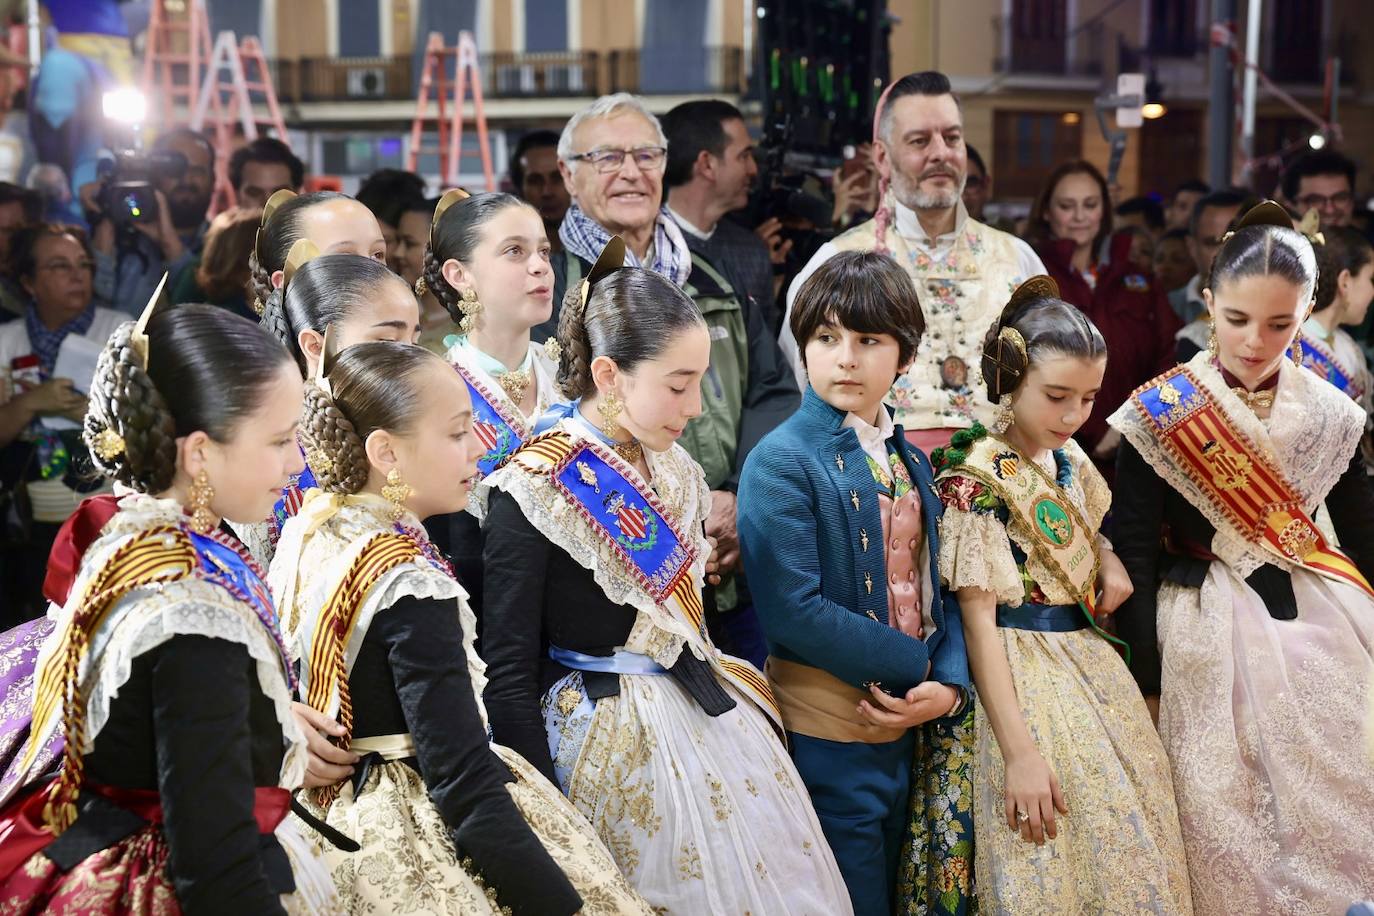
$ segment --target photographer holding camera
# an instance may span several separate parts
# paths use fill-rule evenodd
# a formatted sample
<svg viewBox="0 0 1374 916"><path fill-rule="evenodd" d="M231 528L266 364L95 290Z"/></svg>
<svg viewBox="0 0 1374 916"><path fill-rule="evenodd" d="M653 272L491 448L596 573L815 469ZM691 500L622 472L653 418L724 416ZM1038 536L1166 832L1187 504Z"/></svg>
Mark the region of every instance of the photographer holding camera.
<svg viewBox="0 0 1374 916"><path fill-rule="evenodd" d="M81 199L91 225L96 264L95 295L115 309L134 315L148 300L165 271L174 276L200 251L214 182L215 150L207 138L188 128L178 128L159 136L148 155L121 153L113 171L100 181L81 187Z"/></svg>

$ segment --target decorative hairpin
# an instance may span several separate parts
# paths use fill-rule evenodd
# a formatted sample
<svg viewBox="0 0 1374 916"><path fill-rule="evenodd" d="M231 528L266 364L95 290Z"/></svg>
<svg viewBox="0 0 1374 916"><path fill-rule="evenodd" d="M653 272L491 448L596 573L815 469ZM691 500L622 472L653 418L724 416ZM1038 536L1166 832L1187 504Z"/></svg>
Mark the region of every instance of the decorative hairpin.
<svg viewBox="0 0 1374 916"><path fill-rule="evenodd" d="M91 442L91 449L102 461L109 462L125 452L126 447L125 441L119 433L105 425Z"/></svg>
<svg viewBox="0 0 1374 916"><path fill-rule="evenodd" d="M333 324L325 326L319 359L316 365L315 375L312 381L332 402L333 398L332 386L327 376L326 364L333 355Z"/></svg>
<svg viewBox="0 0 1374 916"><path fill-rule="evenodd" d="M468 192L460 188L453 188L444 193L441 197L435 208L431 223L429 238L432 247L434 231L446 211L456 203L471 196Z"/></svg>
<svg viewBox="0 0 1374 916"><path fill-rule="evenodd" d="M130 346L140 355L142 362L142 368L147 369L149 354L149 342L146 331L150 319L160 306L166 303L165 290L168 282L169 274L165 272L160 281L139 317L130 336Z"/></svg>
<svg viewBox="0 0 1374 916"><path fill-rule="evenodd" d="M1313 208L1306 213L1297 226L1297 230L1303 235L1314 245L1324 245L1325 241L1323 233L1319 231L1320 227L1320 215L1317 209Z"/></svg>
<svg viewBox="0 0 1374 916"><path fill-rule="evenodd" d="M625 250L625 243L619 235L612 235L598 256L594 264L582 282L580 289L581 304L585 307L590 294L591 288L608 274L624 266Z"/></svg>
<svg viewBox="0 0 1374 916"><path fill-rule="evenodd" d="M285 261L283 271L283 296L287 286L300 268L306 263L321 254L317 245L309 239L303 238L296 241L292 246Z"/></svg>
<svg viewBox="0 0 1374 916"><path fill-rule="evenodd" d="M255 235L253 250L257 256L260 266L262 260L261 243L263 235L269 222L275 213L283 204L297 196L296 192L286 189L282 189L273 193L268 199L264 205L258 228ZM253 309L260 316L264 313L265 305L259 296L254 298Z"/></svg>

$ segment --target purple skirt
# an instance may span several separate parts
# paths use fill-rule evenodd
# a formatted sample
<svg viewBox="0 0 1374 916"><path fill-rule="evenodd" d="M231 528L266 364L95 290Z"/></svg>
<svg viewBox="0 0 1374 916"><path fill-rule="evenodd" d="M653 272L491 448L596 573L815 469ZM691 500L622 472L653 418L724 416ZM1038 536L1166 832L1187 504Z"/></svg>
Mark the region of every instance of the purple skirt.
<svg viewBox="0 0 1374 916"><path fill-rule="evenodd" d="M20 770L31 736L34 682L38 654L44 642L54 631L54 623L43 616L0 634L0 806L6 803L22 785L28 782ZM63 749L62 733L59 729L40 751L30 771L35 777L53 771L60 761Z"/></svg>

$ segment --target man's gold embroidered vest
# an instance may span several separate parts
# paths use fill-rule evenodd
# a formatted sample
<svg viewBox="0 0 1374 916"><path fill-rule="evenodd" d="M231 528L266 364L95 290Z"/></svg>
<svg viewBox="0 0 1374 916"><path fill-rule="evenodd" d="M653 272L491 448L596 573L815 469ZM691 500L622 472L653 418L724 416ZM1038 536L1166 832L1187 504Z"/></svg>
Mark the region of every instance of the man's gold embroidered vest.
<svg viewBox="0 0 1374 916"><path fill-rule="evenodd" d="M980 367L983 338L1022 278L1013 236L967 218L952 249L939 258L907 245L892 226L885 235L893 256L911 277L916 287L927 327L911 369L896 381L887 399L895 411L895 421L910 430L937 428L968 428L975 419L990 426L995 407L988 401ZM872 250L876 244L873 221L866 222L837 237L832 244L841 250Z"/></svg>

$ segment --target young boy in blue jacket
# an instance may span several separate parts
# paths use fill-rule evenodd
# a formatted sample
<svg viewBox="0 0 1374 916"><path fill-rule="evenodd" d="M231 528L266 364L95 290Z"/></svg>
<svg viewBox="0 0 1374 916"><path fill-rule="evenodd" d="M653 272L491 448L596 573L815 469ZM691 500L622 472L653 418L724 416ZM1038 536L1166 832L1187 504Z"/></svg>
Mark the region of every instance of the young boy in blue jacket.
<svg viewBox="0 0 1374 916"><path fill-rule="evenodd" d="M767 672L782 711L795 760L860 916L888 916L894 905L899 855L907 820L916 727L964 714L970 700L968 667L958 604L941 590L938 563L938 522L941 512L927 456L908 444L883 401L894 380L912 364L925 322L911 279L889 256L867 252L844 252L825 263L800 289L789 318L810 380L800 410L762 440L746 461L739 489L738 529L744 564L770 650Z"/></svg>

